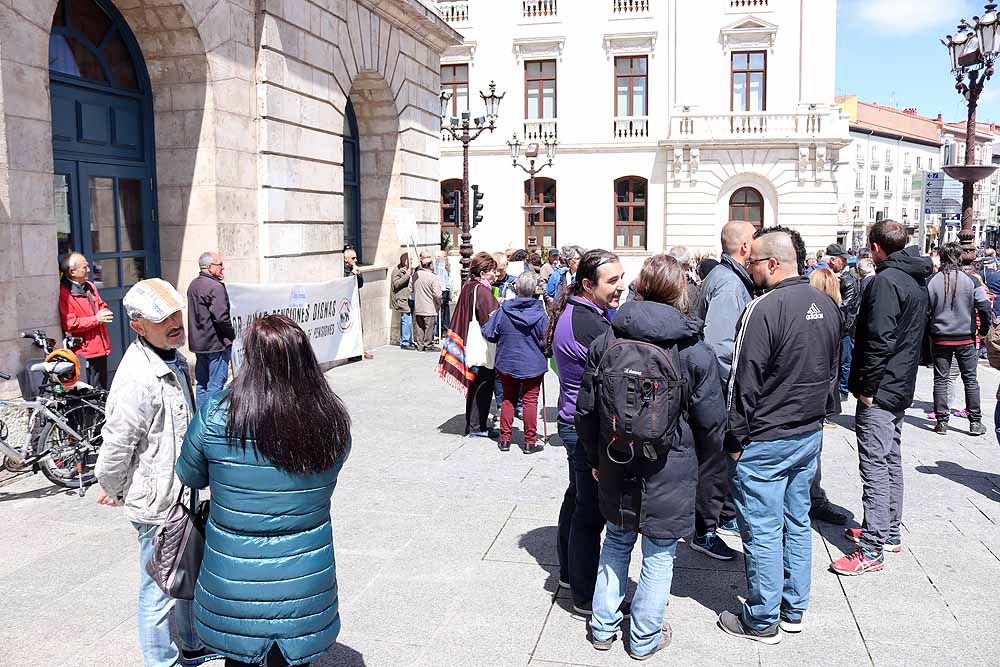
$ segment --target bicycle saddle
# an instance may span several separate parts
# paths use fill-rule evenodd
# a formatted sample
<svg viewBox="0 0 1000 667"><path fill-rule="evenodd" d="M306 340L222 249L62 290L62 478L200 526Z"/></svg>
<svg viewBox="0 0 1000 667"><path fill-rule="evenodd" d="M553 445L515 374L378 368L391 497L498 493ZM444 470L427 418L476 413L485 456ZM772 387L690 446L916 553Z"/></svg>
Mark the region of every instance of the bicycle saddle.
<svg viewBox="0 0 1000 667"><path fill-rule="evenodd" d="M52 362L45 362L33 364L29 369L33 372L39 372L59 375L70 372L74 370L74 364L67 361L54 361Z"/></svg>

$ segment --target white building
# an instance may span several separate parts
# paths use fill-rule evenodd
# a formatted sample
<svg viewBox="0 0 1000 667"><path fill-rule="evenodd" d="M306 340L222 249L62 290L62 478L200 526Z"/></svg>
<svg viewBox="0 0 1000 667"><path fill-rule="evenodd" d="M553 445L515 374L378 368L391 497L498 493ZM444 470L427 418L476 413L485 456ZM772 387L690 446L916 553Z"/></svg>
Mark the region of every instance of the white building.
<svg viewBox="0 0 1000 667"><path fill-rule="evenodd" d="M991 185L996 182L994 177L974 184L973 223L976 244L981 246L986 240L988 225L992 225L995 221L991 220ZM958 165L965 164L967 122L942 123L942 145L941 160L944 165ZM987 123L978 123L976 129L976 144L974 148L974 165L992 165L996 127ZM956 222L946 226L945 242L957 240L960 223Z"/></svg>
<svg viewBox="0 0 1000 667"><path fill-rule="evenodd" d="M453 93L451 114L459 114L470 103L472 117L483 115L479 95L493 80L504 94L497 131L471 143L470 180L484 190L484 221L472 234L476 250L526 246L532 228L520 206L526 203L527 176L512 165L507 143L512 135L537 142L549 134L559 140L554 165L540 173L536 185L539 201L545 205L537 226L539 245L549 247L568 243L616 249L634 267L644 256L676 244L717 253L719 229L729 219L745 219L760 225L786 224L801 231L812 248L834 242L838 226L838 171L848 139L847 119L834 102L835 0L792 3L769 0L605 0L583 3L530 0L515 3L441 0L438 11L465 37L464 45L448 49L442 59L442 86ZM462 174L461 144L447 141L442 144L442 192L458 187Z"/></svg>
<svg viewBox="0 0 1000 667"><path fill-rule="evenodd" d="M908 226L914 244L920 239L921 203L921 181L923 172L940 169L942 144L940 124L937 120L918 116L915 109L897 110L893 108L862 102L854 95L838 99L850 119L851 144L844 152L846 165L840 172L840 209L850 217L844 231L850 230L846 240L847 247L860 248L866 244L866 231L871 224L882 219L893 219ZM925 221L930 229L936 229L937 216L929 216Z"/></svg>

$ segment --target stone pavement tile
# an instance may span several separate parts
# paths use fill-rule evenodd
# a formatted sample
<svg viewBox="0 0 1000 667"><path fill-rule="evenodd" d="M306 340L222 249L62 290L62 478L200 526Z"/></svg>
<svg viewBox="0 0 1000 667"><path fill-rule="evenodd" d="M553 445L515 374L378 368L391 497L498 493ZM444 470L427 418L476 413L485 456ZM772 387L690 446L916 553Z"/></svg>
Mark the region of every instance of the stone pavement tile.
<svg viewBox="0 0 1000 667"><path fill-rule="evenodd" d="M463 583L460 595L431 639L429 646L448 645L462 647L471 655L487 656L491 654L527 656L534 648L552 606L551 594L544 590L548 572L526 565L483 561Z"/></svg>
<svg viewBox="0 0 1000 667"><path fill-rule="evenodd" d="M1000 582L1000 561L981 542L965 538L949 548L931 548L913 545L910 550L926 574L947 601L974 600L983 591L983 582ZM975 572L975 576L970 576L969 572Z"/></svg>
<svg viewBox="0 0 1000 667"><path fill-rule="evenodd" d="M79 533L73 537L63 537L53 531L48 535L59 547L57 551L38 555L28 552L21 554L10 567L0 574L0 585L6 594L30 594L45 596L52 594L54 581L60 586L75 586L89 581L122 558L120 549L116 549L115 544L121 544L121 539L111 531Z"/></svg>
<svg viewBox="0 0 1000 667"><path fill-rule="evenodd" d="M138 641L137 616L134 614L101 636L91 636L89 642L85 643L77 650L73 650L71 642L67 643L68 659L63 664L79 665L83 667L132 667L144 664ZM133 597L137 589L133 588Z"/></svg>
<svg viewBox="0 0 1000 667"><path fill-rule="evenodd" d="M362 552L387 558L397 555L412 540L425 533L429 524L429 517L423 517L392 513L356 511L338 513L334 521L334 537L335 549L338 553L344 551Z"/></svg>
<svg viewBox="0 0 1000 667"><path fill-rule="evenodd" d="M543 499L536 502L518 502L512 515L512 518L523 519L536 519L547 520L553 525L557 524L565 490L564 489L554 497L549 499Z"/></svg>
<svg viewBox="0 0 1000 667"><path fill-rule="evenodd" d="M397 482L390 486L379 484L378 476L364 477L356 476L352 470L342 474L332 498L331 513L336 530L339 517L344 514L359 511L380 512L411 516L431 516L439 510L441 505L441 498L424 484Z"/></svg>
<svg viewBox="0 0 1000 667"><path fill-rule="evenodd" d="M460 575L425 577L397 573L382 574L357 598L352 601L346 601L341 610L343 628L350 628L352 633L369 637L385 637L399 643L424 646L443 624L450 611L459 604L466 589L465 577Z"/></svg>
<svg viewBox="0 0 1000 667"><path fill-rule="evenodd" d="M496 649L485 649L481 646L474 647L460 644L444 643L433 645L423 648L421 655L412 665L419 667L526 667L531 657L529 653L511 650L501 644ZM374 667L375 663L370 664Z"/></svg>
<svg viewBox="0 0 1000 667"><path fill-rule="evenodd" d="M421 650L419 646L373 639L345 631L338 638L337 643L329 653L312 663L313 667L412 667L416 662ZM218 665L221 663L208 663L208 665Z"/></svg>
<svg viewBox="0 0 1000 667"><path fill-rule="evenodd" d="M353 552L339 549L335 547L335 556L337 575L338 593L341 604L352 604L364 594L385 570L390 560L379 555L366 552Z"/></svg>
<svg viewBox="0 0 1000 667"><path fill-rule="evenodd" d="M866 643L873 664L877 667L912 667L916 665L923 667L938 667L973 666L997 664L988 660L978 648L967 641L944 647L919 644L890 643L878 641L868 641Z"/></svg>
<svg viewBox="0 0 1000 667"><path fill-rule="evenodd" d="M559 567L557 550L558 534L558 527L553 519L518 518L510 517L485 556L485 560L511 562L536 563L545 566Z"/></svg>

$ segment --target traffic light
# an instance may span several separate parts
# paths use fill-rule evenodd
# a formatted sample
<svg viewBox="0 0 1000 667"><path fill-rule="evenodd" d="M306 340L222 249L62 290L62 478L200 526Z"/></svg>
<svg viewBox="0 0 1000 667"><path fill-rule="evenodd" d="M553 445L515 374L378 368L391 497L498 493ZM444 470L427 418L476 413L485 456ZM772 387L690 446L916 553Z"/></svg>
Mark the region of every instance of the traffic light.
<svg viewBox="0 0 1000 667"><path fill-rule="evenodd" d="M448 206L445 213L444 222L457 226L461 225L461 189L454 189L447 193Z"/></svg>
<svg viewBox="0 0 1000 667"><path fill-rule="evenodd" d="M483 219L481 212L484 207L481 202L485 194L479 191L479 185L472 185L471 188L473 192L472 227L476 227Z"/></svg>

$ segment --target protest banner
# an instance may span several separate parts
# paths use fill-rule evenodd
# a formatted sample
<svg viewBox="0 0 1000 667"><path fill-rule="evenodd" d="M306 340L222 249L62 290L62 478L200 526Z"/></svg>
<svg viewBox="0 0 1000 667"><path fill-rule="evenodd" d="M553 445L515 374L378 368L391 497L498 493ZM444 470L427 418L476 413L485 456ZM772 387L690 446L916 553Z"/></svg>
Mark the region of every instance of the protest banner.
<svg viewBox="0 0 1000 667"><path fill-rule="evenodd" d="M242 334L253 320L269 314L282 314L299 324L310 339L314 351L320 363L335 361L363 355L359 299L356 279L352 276L327 282L288 284L254 284L226 283L231 305L231 315L236 335L233 347L233 367L238 368L242 355Z"/></svg>

